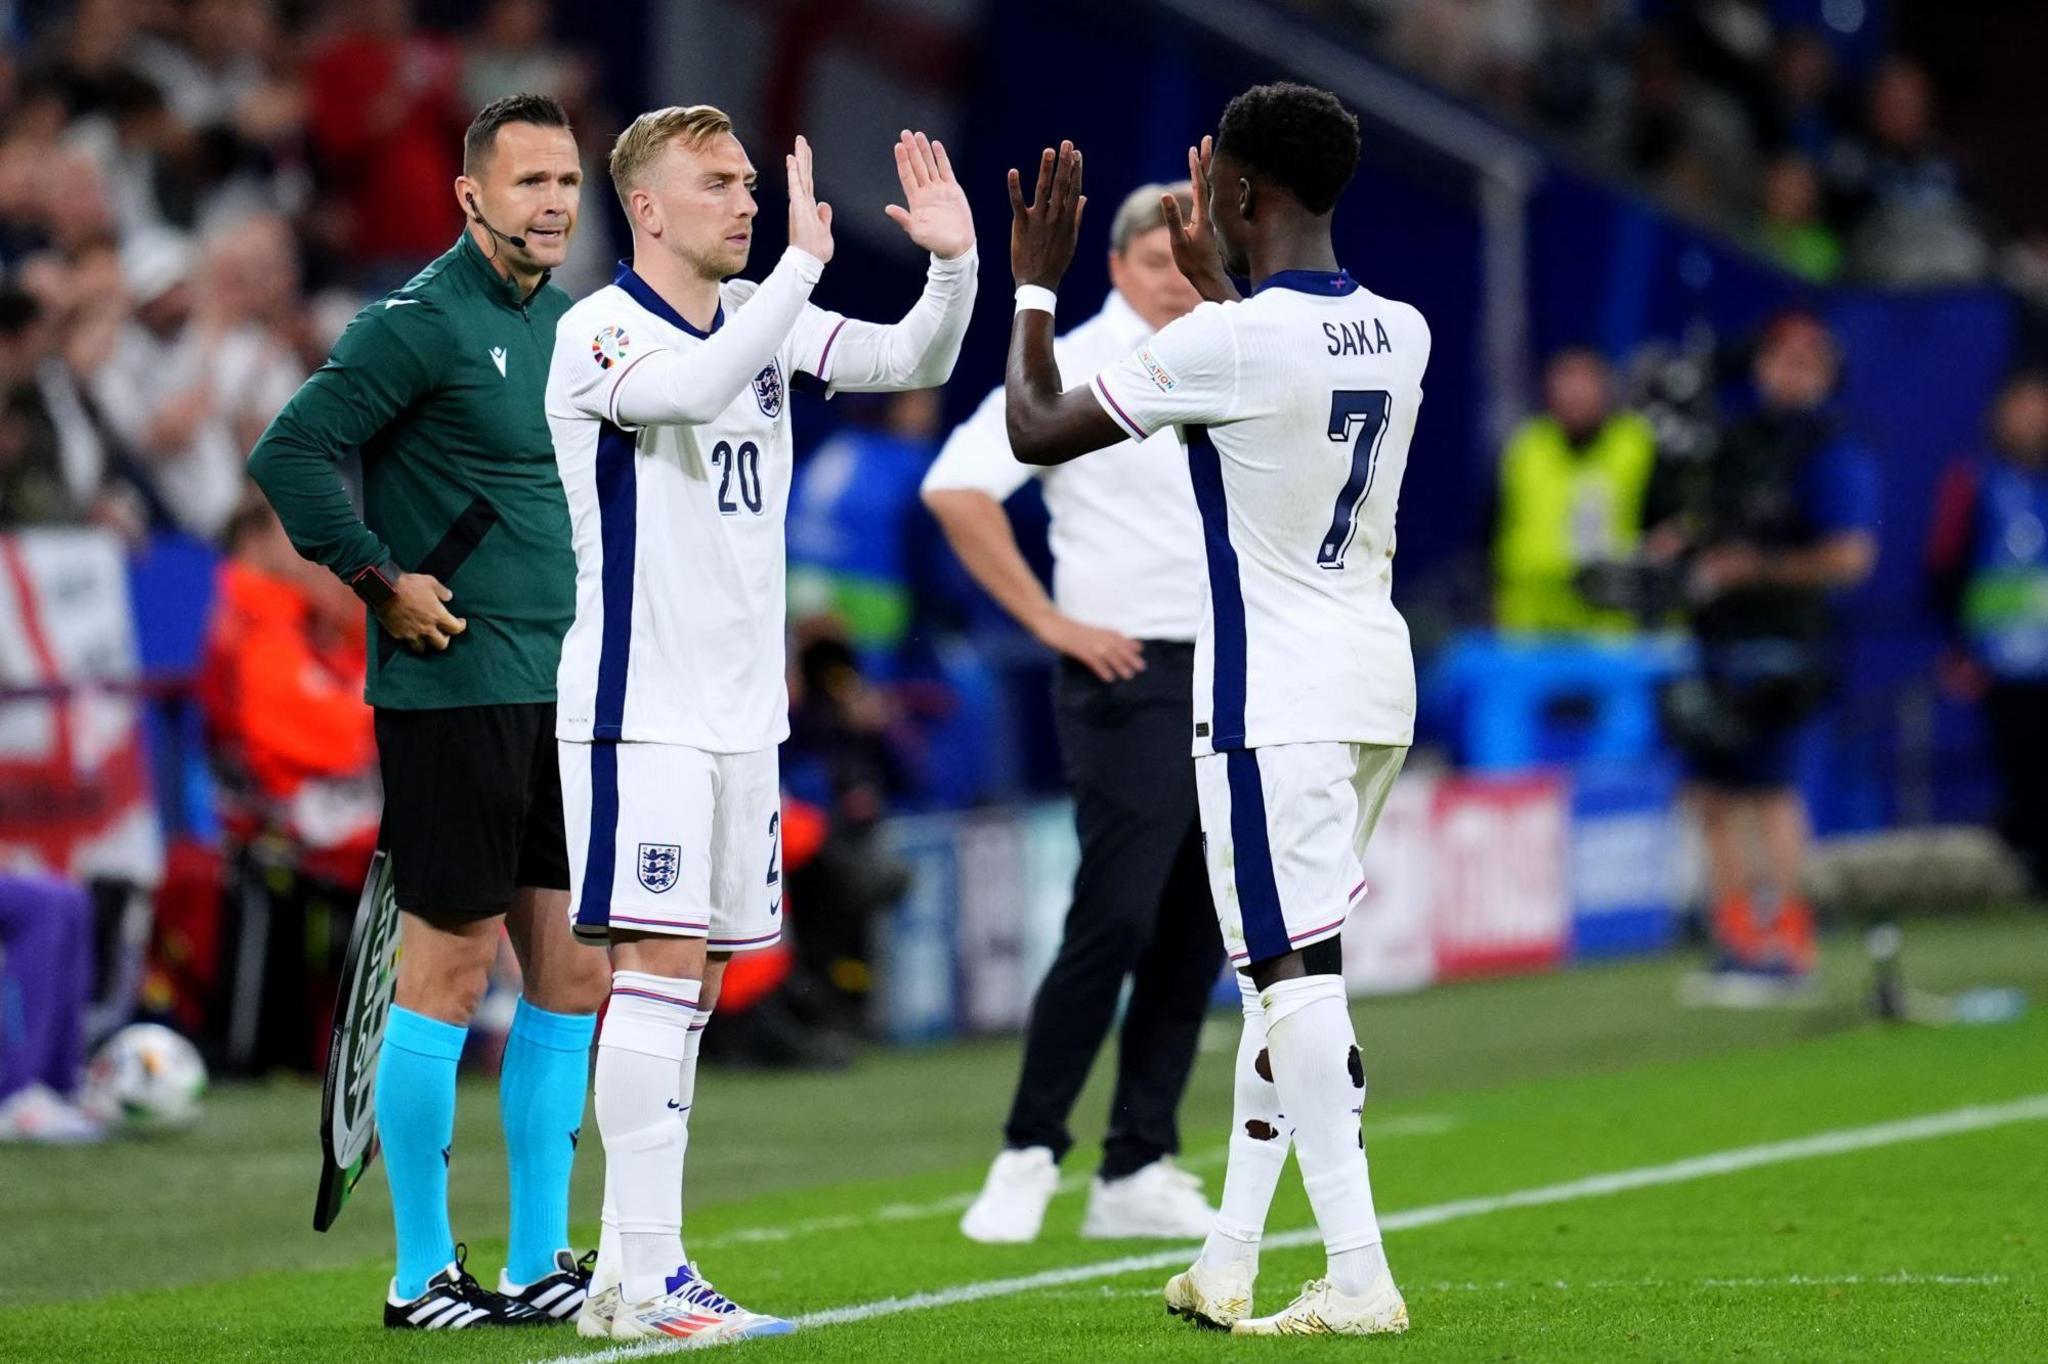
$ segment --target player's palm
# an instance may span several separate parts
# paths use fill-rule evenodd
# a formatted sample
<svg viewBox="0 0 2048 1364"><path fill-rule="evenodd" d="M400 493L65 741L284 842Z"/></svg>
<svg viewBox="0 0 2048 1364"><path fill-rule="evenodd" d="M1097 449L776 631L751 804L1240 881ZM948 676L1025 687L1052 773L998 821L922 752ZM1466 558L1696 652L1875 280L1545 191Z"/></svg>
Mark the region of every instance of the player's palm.
<svg viewBox="0 0 2048 1364"><path fill-rule="evenodd" d="M944 259L953 259L968 252L975 244L974 224L966 196L956 178L943 144L928 139L924 133L904 130L893 151L906 205L889 204L885 211L917 245Z"/></svg>

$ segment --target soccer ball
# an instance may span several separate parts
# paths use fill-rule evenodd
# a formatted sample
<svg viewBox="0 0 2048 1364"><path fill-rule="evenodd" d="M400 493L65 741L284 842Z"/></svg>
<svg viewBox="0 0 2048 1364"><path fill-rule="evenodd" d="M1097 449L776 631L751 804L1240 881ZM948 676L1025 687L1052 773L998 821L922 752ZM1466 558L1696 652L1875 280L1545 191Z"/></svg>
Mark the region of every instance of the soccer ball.
<svg viewBox="0 0 2048 1364"><path fill-rule="evenodd" d="M207 1070L195 1046L177 1032L158 1024L134 1024L120 1029L102 1045L87 1068L82 1107L100 1121L135 1131L159 1131L186 1126L196 1119L208 1082Z"/></svg>

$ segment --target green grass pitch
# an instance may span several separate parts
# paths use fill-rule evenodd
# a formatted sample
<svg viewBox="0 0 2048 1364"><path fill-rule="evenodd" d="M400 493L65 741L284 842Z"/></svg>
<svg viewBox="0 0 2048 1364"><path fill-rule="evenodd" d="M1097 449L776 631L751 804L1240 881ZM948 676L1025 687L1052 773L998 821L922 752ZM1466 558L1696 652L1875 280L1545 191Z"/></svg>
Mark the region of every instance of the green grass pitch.
<svg viewBox="0 0 2048 1364"><path fill-rule="evenodd" d="M2020 1360L2048 1358L2048 961L2048 920L2018 914L1908 926L1906 965L1919 987L2019 984L2037 1009L2011 1025L1936 1029L1879 1025L1862 1011L1866 971L1854 942L1831 943L1822 1004L1802 1011L1734 1015L1676 1008L1679 962L1641 962L1359 1002L1354 1010L1371 1080L1365 1127L1390 1257L1415 1322L1405 1338L1364 1341L1249 1341L1195 1331L1163 1315L1158 1288L1189 1247L1078 1239L1090 1148L1079 1148L1037 1245L983 1248L960 1239L954 1225L992 1150L1015 1064L1010 1040L874 1055L849 1074L795 1077L706 1072L695 1117L687 1194L689 1246L718 1285L753 1307L811 1319L796 1336L734 1347L757 1361L1324 1358L1368 1352L1414 1360ZM197 1130L92 1150L0 1150L0 1361L541 1360L600 1352L563 1327L515 1334L397 1335L378 1325L389 1211L376 1173L330 1236L311 1232L317 1088L296 1082L216 1092ZM454 1221L480 1279L495 1279L503 1237L502 1151L491 1087L464 1088L453 1167ZM1235 1015L1217 1016L1183 1113L1186 1161L1217 1187ZM1257 1303L1277 1308L1321 1265L1291 1166L1271 1221ZM578 1232L593 1237L600 1160L591 1140L577 1169ZM1076 1118L1079 1133L1099 1134L1107 1095L1101 1066Z"/></svg>

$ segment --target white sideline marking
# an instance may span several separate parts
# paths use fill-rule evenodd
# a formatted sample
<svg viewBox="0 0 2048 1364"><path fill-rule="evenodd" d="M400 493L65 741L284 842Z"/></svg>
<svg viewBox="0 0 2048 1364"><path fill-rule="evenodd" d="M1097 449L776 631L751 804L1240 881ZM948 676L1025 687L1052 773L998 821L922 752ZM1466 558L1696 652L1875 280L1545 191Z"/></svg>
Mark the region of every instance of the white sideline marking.
<svg viewBox="0 0 2048 1364"><path fill-rule="evenodd" d="M1619 1171L1498 1195L1469 1198L1392 1213L1379 1219L1383 1232L1403 1231L1512 1209L1547 1205L1684 1182L1778 1164L2048 1119L2048 1092L2000 1104L1970 1106L1942 1112L1722 1151L1663 1164ZM798 1328L822 1327L1012 1295L1142 1271L1184 1267L1196 1247L1191 1243L1171 1249L822 1310L794 1318ZM588 1354L562 1355L546 1364L586 1364L644 1358L687 1347L683 1341L652 1341ZM1314 1227L1274 1234L1264 1239L1267 1248L1313 1245L1321 1238ZM1724 1286L1745 1286L1741 1280L1728 1280Z"/></svg>
<svg viewBox="0 0 2048 1364"><path fill-rule="evenodd" d="M1545 1290L1564 1292L1621 1290L1634 1291L1673 1288L1729 1289L1740 1288L1872 1286L1877 1287L1906 1287L1913 1286L1966 1287L2004 1286L2012 1281L2005 1275L1922 1274L1901 1270L1883 1274L1808 1275L1796 1274L1771 1277L1710 1277L1688 1280L1647 1278L1594 1280L1580 1282L1515 1280L1440 1282L1404 1285L1405 1296L1424 1297L1438 1294ZM1093 1292L1074 1290L1046 1296L1071 1298L1157 1298L1160 1289L1153 1286L1115 1288L1105 1284Z"/></svg>
<svg viewBox="0 0 2048 1364"><path fill-rule="evenodd" d="M924 1203L890 1203L866 1212L806 1219L784 1225L741 1228L717 1235L687 1240L692 1251L747 1244L781 1243L806 1235L846 1232L874 1224L925 1219L963 1211L979 1193L971 1189ZM1459 1121L1449 1114L1421 1113L1367 1121L1367 1136L1374 1141L1441 1134L1455 1128ZM1224 1164L1228 1147L1215 1147L1188 1155L1179 1162L1186 1169L1206 1169ZM1056 1192L1064 1196L1087 1188L1091 1176L1075 1173L1062 1178Z"/></svg>

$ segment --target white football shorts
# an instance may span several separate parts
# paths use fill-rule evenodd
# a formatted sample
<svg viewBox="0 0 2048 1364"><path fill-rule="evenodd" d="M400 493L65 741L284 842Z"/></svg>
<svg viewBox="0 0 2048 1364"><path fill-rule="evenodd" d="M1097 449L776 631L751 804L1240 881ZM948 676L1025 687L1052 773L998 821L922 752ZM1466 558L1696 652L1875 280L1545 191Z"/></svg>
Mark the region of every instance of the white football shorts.
<svg viewBox="0 0 2048 1364"><path fill-rule="evenodd" d="M782 881L779 772L775 748L721 755L684 746L654 743L558 741L570 876L570 912L576 937L604 944L611 929L704 938L712 951L735 952L770 948L781 938Z"/></svg>
<svg viewBox="0 0 2048 1364"><path fill-rule="evenodd" d="M1241 968L1340 934L1353 906L1366 893L1362 857L1407 754L1407 747L1339 742L1309 742L1221 752L1194 759L1206 866L1225 947L1232 965Z"/></svg>

